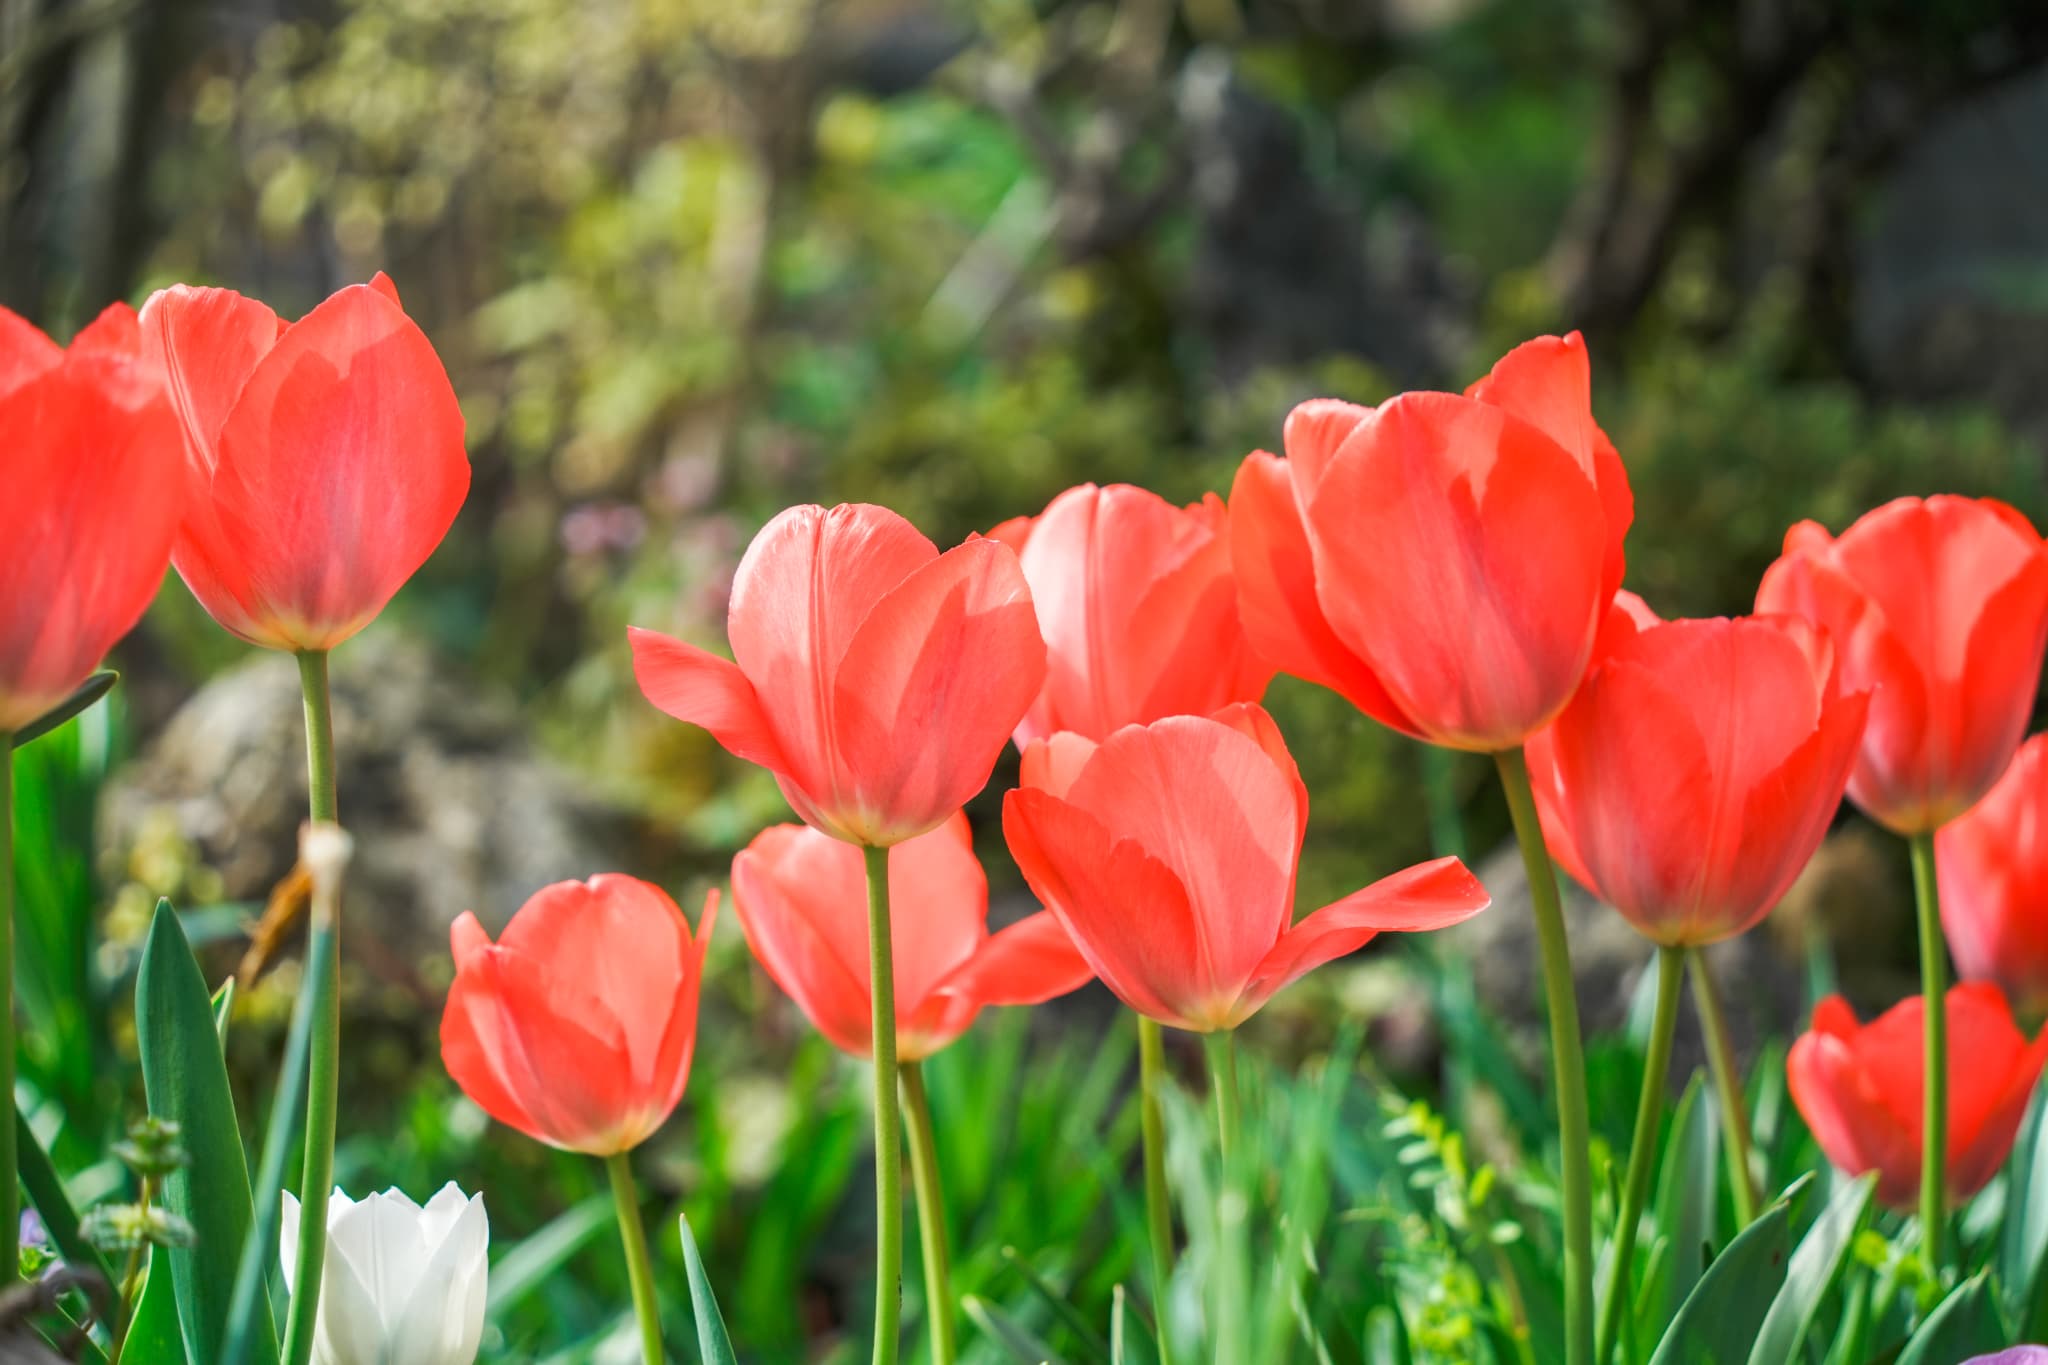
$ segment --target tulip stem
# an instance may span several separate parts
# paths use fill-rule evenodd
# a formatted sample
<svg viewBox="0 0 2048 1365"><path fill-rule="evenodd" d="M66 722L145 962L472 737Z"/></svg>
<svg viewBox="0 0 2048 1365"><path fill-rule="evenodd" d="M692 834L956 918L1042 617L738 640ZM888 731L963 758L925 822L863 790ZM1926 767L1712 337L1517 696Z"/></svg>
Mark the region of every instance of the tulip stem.
<svg viewBox="0 0 2048 1365"><path fill-rule="evenodd" d="M889 849L864 846L869 908L871 1031L874 1074L875 1171L877 1195L875 1325L872 1358L875 1365L896 1365L900 1343L902 1234L901 1157L901 1115L898 1108L896 1027L889 894Z"/></svg>
<svg viewBox="0 0 2048 1365"><path fill-rule="evenodd" d="M1239 1134L1239 1100L1234 1029L1220 1029L1204 1035L1211 1071L1218 1125L1219 1155L1226 1167L1234 1160Z"/></svg>
<svg viewBox="0 0 2048 1365"><path fill-rule="evenodd" d="M325 1255L337 1108L340 1039L338 913L323 913L316 907L303 991L312 996L304 1159L300 1187L301 1221L282 1360L284 1365L307 1365L312 1356ZM307 739L309 817L314 823L335 823L337 808L332 715L327 651L309 650L298 653Z"/></svg>
<svg viewBox="0 0 2048 1365"><path fill-rule="evenodd" d="M1658 980L1655 1008L1624 1186L1610 1258L1611 1264L1605 1301L1599 1320L1595 1356L1598 1365L1610 1361L1623 1313L1630 1297L1631 1264L1642 1210L1647 1196L1669 1076L1669 1065L1677 1018L1685 958L1683 949L1660 945L1656 957Z"/></svg>
<svg viewBox="0 0 2048 1365"><path fill-rule="evenodd" d="M1758 1215L1758 1196L1754 1181L1751 1134L1741 1071L1736 1059L1720 995L1701 948L1688 949L1692 987L1716 1087L1722 1121L1738 1230L1747 1227Z"/></svg>
<svg viewBox="0 0 2048 1365"><path fill-rule="evenodd" d="M921 1242L933 1365L952 1365L957 1355L954 1299L951 1287L950 1251L945 1219L945 1201L928 1098L920 1061L906 1061L899 1064L907 1136Z"/></svg>
<svg viewBox="0 0 2048 1365"><path fill-rule="evenodd" d="M1567 1365L1592 1365L1594 1345L1593 1275L1589 1123L1583 1050L1567 933L1555 874L1541 831L1525 757L1519 748L1494 754L1525 868L1542 963L1557 1097L1562 1173L1566 1357Z"/></svg>
<svg viewBox="0 0 2048 1365"><path fill-rule="evenodd" d="M629 1152L621 1151L605 1157L604 1161L617 1213L635 1313L640 1333L644 1365L663 1365L665 1358L649 1248L639 1206L639 1196L631 1168Z"/></svg>
<svg viewBox="0 0 2048 1365"><path fill-rule="evenodd" d="M1919 1202L1923 1263L1929 1283L1941 1284L1946 1162L1947 1064L1945 1005L1946 979L1945 942L1941 928L1933 836L1929 831L1912 835L1910 842L1917 913L1924 1011L1924 1074L1923 1147Z"/></svg>
<svg viewBox="0 0 2048 1365"><path fill-rule="evenodd" d="M1165 1142L1162 1097L1165 1078L1163 1031L1158 1021L1134 1012L1138 1025L1141 1085L1140 1106L1146 1209L1152 1253L1154 1281L1154 1311L1157 1322L1160 1365L1173 1365L1165 1321L1174 1254L1172 1220L1165 1166Z"/></svg>
<svg viewBox="0 0 2048 1365"><path fill-rule="evenodd" d="M16 1078L16 1049L14 1023L14 905L16 884L13 835L14 735L0 731L0 1092L13 1098ZM13 1284L19 1275L19 1243L20 1203L16 1133L13 1123L0 1125L0 1183L0 1289Z"/></svg>

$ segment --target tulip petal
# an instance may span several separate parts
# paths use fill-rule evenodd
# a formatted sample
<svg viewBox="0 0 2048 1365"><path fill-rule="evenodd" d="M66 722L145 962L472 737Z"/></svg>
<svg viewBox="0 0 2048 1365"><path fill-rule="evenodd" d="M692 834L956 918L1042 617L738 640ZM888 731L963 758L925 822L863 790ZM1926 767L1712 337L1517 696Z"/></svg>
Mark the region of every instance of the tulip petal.
<svg viewBox="0 0 2048 1365"><path fill-rule="evenodd" d="M1309 811L1309 796L1298 767L1277 725L1261 705L1250 702L1223 707L1208 718L1235 730L1256 742L1293 785L1300 832L1296 846L1298 858L1301 837L1305 837Z"/></svg>
<svg viewBox="0 0 2048 1365"><path fill-rule="evenodd" d="M2026 732L2041 675L2044 641L2048 641L2048 553L2037 551L2024 561L2014 576L1985 600L1968 642L1963 675L1969 683L1948 698L1949 751L1954 757L1953 785L1958 814L1986 793L2004 772Z"/></svg>
<svg viewBox="0 0 2048 1365"><path fill-rule="evenodd" d="M683 983L673 1004L643 1103L663 1116L673 1111L684 1093L690 1073L698 1030L699 1006L706 959L720 904L720 891L715 887L708 889L694 934L687 930Z"/></svg>
<svg viewBox="0 0 2048 1365"><path fill-rule="evenodd" d="M1919 1187L1918 1144L1893 1110L1870 1086L1847 1041L1831 1032L1814 1031L1796 1039L1786 1059L1788 1087L1795 1104L1830 1162L1851 1176L1874 1170L1879 1174L1878 1198L1894 1208L1910 1207Z"/></svg>
<svg viewBox="0 0 2048 1365"><path fill-rule="evenodd" d="M734 663L654 630L628 627L637 683L648 700L665 713L709 731L722 746L735 756L780 774L788 767L772 726L751 683Z"/></svg>
<svg viewBox="0 0 2048 1365"><path fill-rule="evenodd" d="M328 1250L319 1287L316 1323L316 1353L324 1365L345 1365L349 1362L386 1360L389 1332L375 1288L375 1260L359 1264L359 1256L374 1255L374 1249L361 1246L356 1238L339 1235L363 1206L358 1205L340 1217L330 1216Z"/></svg>
<svg viewBox="0 0 2048 1365"><path fill-rule="evenodd" d="M1056 797L1064 797L1098 747L1095 741L1072 732L1060 732L1030 742L1023 748L1020 763L1020 785L1043 790Z"/></svg>
<svg viewBox="0 0 2048 1365"><path fill-rule="evenodd" d="M2022 1011L2036 1017L2048 1011L2048 922L2038 911L2048 903L2048 792L2048 735L2037 735L2023 743L2004 776L1973 809L1940 828L1935 837L1940 906L1944 933L1962 978L1996 980Z"/></svg>
<svg viewBox="0 0 2048 1365"><path fill-rule="evenodd" d="M2010 1156L2018 1131L2039 1084L2044 1065L2048 1065L2048 1030L2044 1030L2013 1063L2003 1092L1995 1096L1979 1118L1974 1135L1956 1135L1960 1145L1949 1153L1947 1179L1950 1195L1959 1203L1985 1188ZM1961 1046L1956 1055L1970 1056Z"/></svg>
<svg viewBox="0 0 2048 1365"><path fill-rule="evenodd" d="M1283 448L1300 502L1305 504L1315 493L1333 458L1359 425L1373 416L1376 409L1338 399L1311 399L1295 405L1283 424Z"/></svg>
<svg viewBox="0 0 2048 1365"><path fill-rule="evenodd" d="M858 849L806 826L786 824L764 830L733 860L732 875L735 909L750 948L776 985L800 1007L808 1019L835 1047L859 1057L871 1053L871 1003L866 941L864 871Z"/></svg>
<svg viewBox="0 0 2048 1365"><path fill-rule="evenodd" d="M474 1359L482 1331L484 1296L481 1281L487 1256L488 1226L481 1198L466 1198L452 1183L444 1187L418 1216L410 1238L426 1255L416 1271L394 1289L399 1293L388 1339L391 1365L465 1365Z"/></svg>
<svg viewBox="0 0 2048 1365"><path fill-rule="evenodd" d="M63 361L64 351L36 326L4 306L0 306L0 398L44 372L55 368Z"/></svg>
<svg viewBox="0 0 2048 1365"><path fill-rule="evenodd" d="M257 300L227 289L176 285L153 294L142 307L140 318L145 348L165 372L169 394L184 431L184 446L193 465L209 479L218 462L218 441L234 405L260 361L277 343L283 325L272 309Z"/></svg>
<svg viewBox="0 0 2048 1365"><path fill-rule="evenodd" d="M1094 978L1094 972L1054 913L1040 910L991 935L969 960L945 978L933 993L970 999L978 1006L1034 1005L1075 991Z"/></svg>

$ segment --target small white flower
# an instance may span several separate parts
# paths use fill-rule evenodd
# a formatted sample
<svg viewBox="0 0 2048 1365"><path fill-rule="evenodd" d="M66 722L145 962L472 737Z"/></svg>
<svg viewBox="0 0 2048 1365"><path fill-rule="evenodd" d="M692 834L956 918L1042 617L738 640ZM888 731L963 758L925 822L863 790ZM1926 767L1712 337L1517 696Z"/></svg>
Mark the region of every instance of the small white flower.
<svg viewBox="0 0 2048 1365"><path fill-rule="evenodd" d="M472 1365L480 1344L486 1299L488 1227L482 1196L467 1196L451 1181L422 1208L396 1188L355 1201L336 1187L328 1204L328 1245L321 1287L313 1358L317 1365ZM292 1285L300 1218L300 1203L287 1191L282 1208L282 1256L287 1287Z"/></svg>

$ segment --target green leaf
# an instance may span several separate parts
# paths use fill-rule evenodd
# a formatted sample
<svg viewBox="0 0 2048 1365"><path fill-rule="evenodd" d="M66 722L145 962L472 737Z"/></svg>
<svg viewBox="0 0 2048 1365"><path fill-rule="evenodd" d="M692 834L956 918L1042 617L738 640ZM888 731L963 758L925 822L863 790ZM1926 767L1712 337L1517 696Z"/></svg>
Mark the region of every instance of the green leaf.
<svg viewBox="0 0 2048 1365"><path fill-rule="evenodd" d="M1091 1360L1106 1361L1110 1354L1109 1345L1073 1304L1047 1281L1012 1247L1004 1246L1000 1253L1004 1261L1018 1272L1032 1290L1081 1342Z"/></svg>
<svg viewBox="0 0 2048 1365"><path fill-rule="evenodd" d="M211 997L211 1007L213 1012L217 1040L224 1053L236 991L236 980L230 976Z"/></svg>
<svg viewBox="0 0 2048 1365"><path fill-rule="evenodd" d="M11 739L14 747L19 748L47 734L75 717L106 695L119 679L118 672L111 670L101 670L94 673L71 694L56 706L14 734Z"/></svg>
<svg viewBox="0 0 2048 1365"><path fill-rule="evenodd" d="M121 1352L122 1365L183 1365L186 1355L179 1325L174 1283L161 1250L152 1253L150 1265Z"/></svg>
<svg viewBox="0 0 2048 1365"><path fill-rule="evenodd" d="M1705 1101L1704 1076L1696 1070L1676 1108L1660 1169L1653 1205L1656 1229L1669 1248L1653 1276L1646 1276L1642 1301L1652 1311L1638 1323L1642 1341L1656 1340L1698 1282L1704 1266L1703 1248L1712 1239L1718 1187L1720 1130L1711 1107Z"/></svg>
<svg viewBox="0 0 2048 1365"><path fill-rule="evenodd" d="M1843 1184L1795 1250L1783 1287L1771 1304L1749 1357L1751 1365L1775 1365L1800 1358L1800 1350L1823 1300L1847 1265L1852 1244L1869 1211L1875 1183L1874 1175L1867 1175Z"/></svg>
<svg viewBox="0 0 2048 1365"><path fill-rule="evenodd" d="M703 1365L737 1365L736 1355L730 1342L695 1240L686 1216L678 1218L681 1242L697 1328L700 1354Z"/></svg>
<svg viewBox="0 0 2048 1365"><path fill-rule="evenodd" d="M611 1226L615 1215L611 1196L601 1193L589 1197L560 1214L537 1231L522 1240L489 1268L487 1316L495 1320L524 1300L526 1296L545 1283L598 1232Z"/></svg>
<svg viewBox="0 0 2048 1365"><path fill-rule="evenodd" d="M1992 1352L2010 1344L1999 1318L1995 1297L1987 1285L1988 1272L1981 1272L1956 1288L1929 1316L1909 1340L1895 1365L1951 1365L1977 1355Z"/></svg>
<svg viewBox="0 0 2048 1365"><path fill-rule="evenodd" d="M1748 1359L1772 1300L1786 1281L1789 1249L1790 1196L1804 1186L1803 1180L1741 1232L1706 1270L1669 1325L1651 1359L1651 1365L1719 1365Z"/></svg>
<svg viewBox="0 0 2048 1365"><path fill-rule="evenodd" d="M2048 1081L2038 1087L2008 1166L2007 1207L1999 1253L2000 1279L2009 1294L2008 1307L2019 1327L2021 1339L2048 1339Z"/></svg>
<svg viewBox="0 0 2048 1365"><path fill-rule="evenodd" d="M163 1205L193 1225L196 1246L167 1251L180 1327L192 1365L208 1365L224 1338L239 1255L253 1220L248 1170L208 992L177 917L167 900L159 902L143 952L136 983L136 1026L149 1113L181 1124L192 1164L164 1180ZM273 1323L261 1316L251 1349L251 1365L274 1365L278 1357Z"/></svg>
<svg viewBox="0 0 2048 1365"><path fill-rule="evenodd" d="M967 1315L1019 1365L1067 1365L1047 1345L994 1306L974 1295L968 1295L963 1298L962 1306Z"/></svg>
<svg viewBox="0 0 2048 1365"><path fill-rule="evenodd" d="M18 1107L15 1111L17 1158L21 1182L61 1258L73 1265L97 1270L107 1284L112 1284L113 1272L101 1255L81 1234L79 1216L53 1164Z"/></svg>

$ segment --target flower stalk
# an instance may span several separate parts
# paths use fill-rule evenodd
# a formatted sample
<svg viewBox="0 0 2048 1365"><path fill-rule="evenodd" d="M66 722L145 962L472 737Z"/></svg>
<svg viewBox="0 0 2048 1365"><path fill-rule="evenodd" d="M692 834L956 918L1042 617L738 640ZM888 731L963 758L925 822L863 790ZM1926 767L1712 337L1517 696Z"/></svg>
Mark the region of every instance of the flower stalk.
<svg viewBox="0 0 2048 1365"><path fill-rule="evenodd" d="M1922 1262L1929 1283L1940 1284L1945 1224L1946 1138L1947 1134L1946 949L1941 927L1933 834L1925 832L1914 835L1910 842L1917 917L1924 1012L1923 1146L1919 1196Z"/></svg>
<svg viewBox="0 0 2048 1365"><path fill-rule="evenodd" d="M623 1150L604 1159L617 1214L641 1345L644 1365L662 1365L665 1355L648 1243L639 1207L639 1197L631 1170L629 1154Z"/></svg>
<svg viewBox="0 0 2048 1365"><path fill-rule="evenodd" d="M1759 1201L1753 1173L1751 1126L1744 1094L1742 1073L1736 1058L1722 1000L1702 949L1689 949L1690 976L1716 1088L1726 1147L1732 1195L1738 1227L1746 1227L1757 1218Z"/></svg>
<svg viewBox="0 0 2048 1365"><path fill-rule="evenodd" d="M875 1365L895 1365L900 1347L902 1229L901 1167L901 1115L898 1107L896 1025L888 876L889 850L884 847L865 846L868 891L872 1042L874 1077L875 1170L877 1197L875 1326L872 1359Z"/></svg>
<svg viewBox="0 0 2048 1365"><path fill-rule="evenodd" d="M1163 1028L1156 1020L1133 1012L1138 1025L1141 1087L1140 1111L1146 1209L1154 1277L1154 1314L1159 1319L1158 1342L1162 1365L1172 1365L1169 1337L1164 1321L1174 1258L1173 1228L1165 1166L1165 1139L1162 1095L1165 1079Z"/></svg>
<svg viewBox="0 0 2048 1365"><path fill-rule="evenodd" d="M898 1066L921 1244L933 1365L953 1365L957 1353L954 1297L951 1286L951 1262L943 1191L928 1096L920 1061L905 1061Z"/></svg>
<svg viewBox="0 0 2048 1365"><path fill-rule="evenodd" d="M1630 1293L1630 1276L1638 1226L1648 1193L1667 1086L1685 959L1684 949L1660 945L1656 955L1658 979L1654 1013L1626 1175L1610 1259L1609 1280L1597 1331L1595 1359L1603 1365L1610 1359Z"/></svg>

